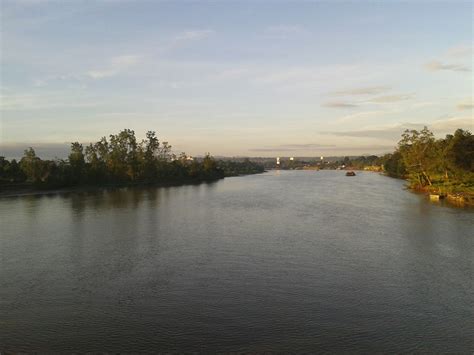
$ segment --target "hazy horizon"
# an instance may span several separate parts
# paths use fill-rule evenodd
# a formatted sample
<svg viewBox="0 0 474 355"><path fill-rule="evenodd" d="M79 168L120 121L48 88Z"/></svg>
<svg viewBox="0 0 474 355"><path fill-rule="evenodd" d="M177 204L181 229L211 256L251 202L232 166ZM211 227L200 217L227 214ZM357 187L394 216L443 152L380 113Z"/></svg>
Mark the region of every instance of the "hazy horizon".
<svg viewBox="0 0 474 355"><path fill-rule="evenodd" d="M404 129L428 127L439 137L458 128L472 130L472 3L468 1L448 2L272 2L239 1L230 3L103 0L62 2L53 0L2 0L1 5L1 68L0 155L17 156L28 146L36 147L39 155L47 158L66 156L69 142L78 141L87 144L126 128L133 129L141 139L147 130L155 130L160 140L169 142L177 153L183 151L195 156L209 152L216 156L303 156L380 154L392 151Z"/></svg>

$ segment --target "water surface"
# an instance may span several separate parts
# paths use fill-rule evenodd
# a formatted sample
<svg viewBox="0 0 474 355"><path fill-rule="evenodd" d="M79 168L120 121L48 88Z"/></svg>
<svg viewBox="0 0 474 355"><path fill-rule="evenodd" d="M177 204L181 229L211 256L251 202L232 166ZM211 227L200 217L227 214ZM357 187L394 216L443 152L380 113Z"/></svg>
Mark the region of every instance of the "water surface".
<svg viewBox="0 0 474 355"><path fill-rule="evenodd" d="M474 348L474 235L474 214L472 210L436 205L403 189L403 182L371 173L360 173L355 177L346 177L340 171L272 171L261 175L229 178L210 184L161 188L138 188L0 199L0 350L27 351L236 351L313 351L472 352Z"/></svg>

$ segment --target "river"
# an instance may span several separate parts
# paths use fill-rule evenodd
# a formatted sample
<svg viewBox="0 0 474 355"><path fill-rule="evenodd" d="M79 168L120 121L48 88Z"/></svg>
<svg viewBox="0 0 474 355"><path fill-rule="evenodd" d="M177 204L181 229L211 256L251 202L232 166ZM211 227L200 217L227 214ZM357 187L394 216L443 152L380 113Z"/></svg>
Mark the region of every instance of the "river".
<svg viewBox="0 0 474 355"><path fill-rule="evenodd" d="M473 352L474 348L474 209L454 208L429 202L425 197L405 190L402 181L367 172L348 178L340 171L271 171L264 174L229 178L209 184L156 188L128 188L100 191L0 198L0 351L103 351L116 352L139 351L214 351L373 352Z"/></svg>

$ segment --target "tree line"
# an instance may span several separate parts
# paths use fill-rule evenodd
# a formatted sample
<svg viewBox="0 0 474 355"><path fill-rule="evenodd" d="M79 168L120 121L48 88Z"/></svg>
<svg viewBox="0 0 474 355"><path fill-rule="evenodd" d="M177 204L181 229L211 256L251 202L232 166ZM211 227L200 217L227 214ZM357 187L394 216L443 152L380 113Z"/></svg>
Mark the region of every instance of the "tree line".
<svg viewBox="0 0 474 355"><path fill-rule="evenodd" d="M133 130L125 129L117 134L102 138L97 142L84 146L78 142L73 142L67 159L42 160L31 147L24 151L24 156L18 161L14 159L10 160L0 156L0 186L24 184L33 185L40 188L56 188L83 185L127 184L132 183L173 183L212 180L235 175L259 173L264 171L264 165L247 159L241 160L216 160L208 154L199 159L192 159L183 152L177 156L172 152L171 147L167 142L160 142L154 131L147 131L145 139L138 141ZM360 169L371 167L379 167L389 176L407 179L414 188L444 189L446 192L458 190L468 190L474 192L474 136L467 130L459 129L443 138L437 139L427 127L421 130L407 130L403 133L395 151L380 157L373 155L352 158L348 157L325 164L323 168L335 168L343 166L347 168ZM290 161L288 168L298 168L303 162Z"/></svg>
<svg viewBox="0 0 474 355"><path fill-rule="evenodd" d="M426 127L421 130L407 130L403 133L395 151L382 157L381 161L387 175L407 179L412 187L444 190L448 192L455 190L469 190L474 189L474 136L468 130L458 129L453 134L449 134L444 138L436 139L431 131Z"/></svg>
<svg viewBox="0 0 474 355"><path fill-rule="evenodd" d="M215 159L207 153L203 159L193 159L182 153L177 156L172 153L170 145L166 142L160 142L154 131L147 131L145 139L138 141L133 130L125 129L116 134L110 135L108 139L104 136L98 141L85 146L78 142L72 142L68 159L42 160L31 147L25 150L20 162L14 159L10 160L0 157L0 184L7 185L22 183L42 188L56 188L81 185L178 182L213 180L223 178L225 174L224 168L219 167Z"/></svg>

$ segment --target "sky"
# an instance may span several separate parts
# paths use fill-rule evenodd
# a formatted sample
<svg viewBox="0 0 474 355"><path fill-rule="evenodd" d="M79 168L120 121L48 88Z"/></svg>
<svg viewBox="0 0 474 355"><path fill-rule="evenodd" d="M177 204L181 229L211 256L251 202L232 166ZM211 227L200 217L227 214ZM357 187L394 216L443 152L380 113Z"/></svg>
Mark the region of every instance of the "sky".
<svg viewBox="0 0 474 355"><path fill-rule="evenodd" d="M70 142L77 141L87 144L126 128L133 129L140 140L148 130L156 131L159 138L170 143L176 153L183 151L194 156L208 152L216 156L301 156L379 154L392 151L404 129L418 129L426 125L440 137L461 127L473 131L473 3L469 1L286 1L254 0L250 1L54 0L1 0L0 155L19 156L25 147L33 146L41 157L65 156Z"/></svg>

